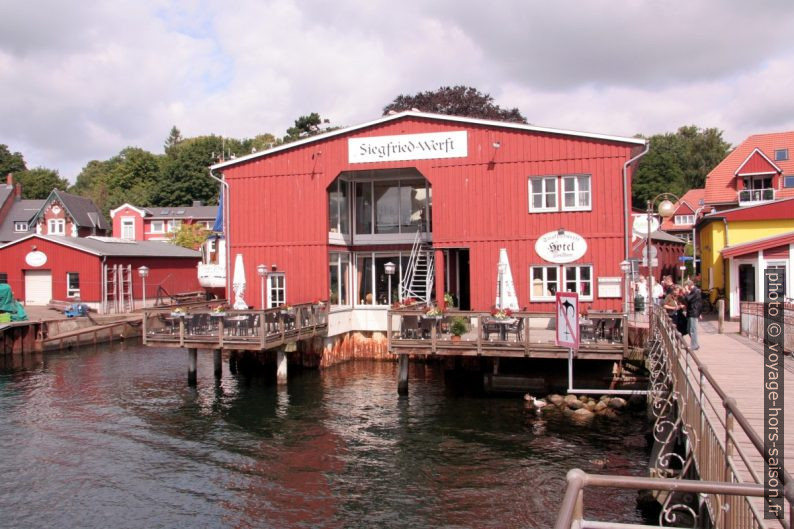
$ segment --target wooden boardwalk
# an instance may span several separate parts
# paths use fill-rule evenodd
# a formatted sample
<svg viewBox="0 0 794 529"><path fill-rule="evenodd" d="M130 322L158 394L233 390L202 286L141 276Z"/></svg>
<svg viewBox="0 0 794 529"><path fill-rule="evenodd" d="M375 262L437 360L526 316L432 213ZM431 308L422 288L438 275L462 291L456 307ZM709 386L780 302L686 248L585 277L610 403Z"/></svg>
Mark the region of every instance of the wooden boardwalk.
<svg viewBox="0 0 794 529"><path fill-rule="evenodd" d="M701 321L699 335L700 349L694 353L706 367L727 396L735 399L740 409L754 430L763 438L764 428L764 366L763 345L740 335L738 322L725 322L724 334L718 334L716 320ZM785 451L785 467L790 474L794 471L794 359L790 356L785 359L784 387L785 403L784 415L785 433L784 447ZM749 466L753 472L744 465L738 453L733 456L741 479L747 482L757 482L752 473L763 479L764 465L761 455L736 422L733 429L736 434L736 443L747 456ZM704 406L707 415L721 439L725 440L725 410ZM721 400L713 388L706 384L706 396L710 402L719 404ZM776 521L768 521L766 527L782 527ZM763 507L760 499L753 504L763 513Z"/></svg>

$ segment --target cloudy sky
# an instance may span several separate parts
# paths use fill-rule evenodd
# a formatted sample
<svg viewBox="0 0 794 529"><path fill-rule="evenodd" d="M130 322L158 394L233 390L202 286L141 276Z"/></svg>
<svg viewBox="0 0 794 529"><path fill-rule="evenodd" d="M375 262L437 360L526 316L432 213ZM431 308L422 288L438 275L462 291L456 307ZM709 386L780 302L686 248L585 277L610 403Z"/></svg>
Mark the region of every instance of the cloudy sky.
<svg viewBox="0 0 794 529"><path fill-rule="evenodd" d="M29 167L48 166L72 181L89 160L110 158L126 146L138 146L159 154L172 124L188 136L214 133L239 138L270 132L281 135L297 116L316 111L336 125L350 125L377 118L393 97L460 83L491 94L501 107L517 107L535 125L622 135L665 133L686 124L723 129L725 139L735 144L751 133L794 130L794 3L789 0L497 0L493 2L462 0L274 0L203 1L117 0L106 2L51 0L0 0L0 142L23 154Z"/></svg>

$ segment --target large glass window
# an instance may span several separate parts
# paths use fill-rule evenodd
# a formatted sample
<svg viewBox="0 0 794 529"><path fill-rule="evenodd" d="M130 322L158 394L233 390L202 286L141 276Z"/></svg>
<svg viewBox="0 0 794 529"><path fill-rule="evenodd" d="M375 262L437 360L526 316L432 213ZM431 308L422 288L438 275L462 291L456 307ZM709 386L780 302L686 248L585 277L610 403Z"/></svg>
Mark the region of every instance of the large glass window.
<svg viewBox="0 0 794 529"><path fill-rule="evenodd" d="M422 224L425 231L430 231L429 221L432 204L430 185L422 178L417 178L416 170L365 171L363 176L355 172L347 173L350 178L371 178L371 180L358 180L354 186L355 222L355 234L360 235L393 235L417 232Z"/></svg>
<svg viewBox="0 0 794 529"><path fill-rule="evenodd" d="M356 256L356 271L357 305L369 305L386 306L400 300L400 284L410 258L410 252L375 253L371 252L362 253L358 252ZM391 278L391 296L389 296L389 277L385 270L385 265L390 262L395 264L395 272Z"/></svg>
<svg viewBox="0 0 794 529"><path fill-rule="evenodd" d="M350 305L349 292L349 274L350 256L348 253L332 252L329 255L329 302L333 305Z"/></svg>
<svg viewBox="0 0 794 529"><path fill-rule="evenodd" d="M356 264L358 293L357 297L360 305L370 305L374 304L373 285L373 273L372 264L373 260L371 256L367 255L358 255Z"/></svg>
<svg viewBox="0 0 794 529"><path fill-rule="evenodd" d="M532 266L530 270L531 296L532 301L547 301L555 299L555 295L558 289L558 266Z"/></svg>
<svg viewBox="0 0 794 529"><path fill-rule="evenodd" d="M80 293L79 274L74 272L67 272L67 290L66 297L72 298L79 297Z"/></svg>
<svg viewBox="0 0 794 529"><path fill-rule="evenodd" d="M333 233L350 234L350 216L349 193L350 182L338 178L329 189L329 232Z"/></svg>

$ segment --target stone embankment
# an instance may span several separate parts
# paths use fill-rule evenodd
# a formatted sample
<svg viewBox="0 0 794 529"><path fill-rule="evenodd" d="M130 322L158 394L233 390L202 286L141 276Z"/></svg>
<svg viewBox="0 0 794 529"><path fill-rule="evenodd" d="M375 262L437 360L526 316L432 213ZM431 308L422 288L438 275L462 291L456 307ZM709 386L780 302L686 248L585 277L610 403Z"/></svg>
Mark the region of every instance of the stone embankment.
<svg viewBox="0 0 794 529"><path fill-rule="evenodd" d="M539 399L527 394L524 398L528 405L544 411L557 409L566 415L570 415L580 419L587 419L596 416L615 417L629 405L629 401L620 397L611 397L606 395L596 398L584 395L579 396L572 394L565 395L551 394L544 399Z"/></svg>

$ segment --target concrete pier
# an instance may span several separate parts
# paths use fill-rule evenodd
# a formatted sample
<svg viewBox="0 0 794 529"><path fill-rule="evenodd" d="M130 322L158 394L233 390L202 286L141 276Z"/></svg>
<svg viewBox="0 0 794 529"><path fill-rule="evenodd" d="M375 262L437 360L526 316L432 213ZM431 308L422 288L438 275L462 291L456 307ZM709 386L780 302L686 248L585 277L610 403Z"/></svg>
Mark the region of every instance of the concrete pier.
<svg viewBox="0 0 794 529"><path fill-rule="evenodd" d="M287 357L286 352L284 347L277 349L276 367L277 383L279 385L287 385Z"/></svg>
<svg viewBox="0 0 794 529"><path fill-rule="evenodd" d="M197 348L188 348L188 385L192 386L196 386L197 382Z"/></svg>

